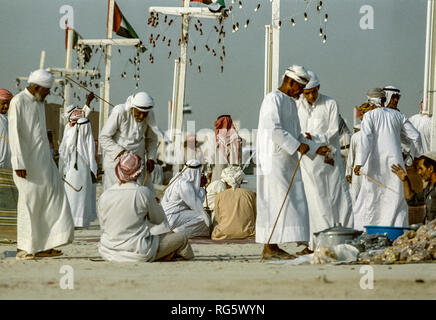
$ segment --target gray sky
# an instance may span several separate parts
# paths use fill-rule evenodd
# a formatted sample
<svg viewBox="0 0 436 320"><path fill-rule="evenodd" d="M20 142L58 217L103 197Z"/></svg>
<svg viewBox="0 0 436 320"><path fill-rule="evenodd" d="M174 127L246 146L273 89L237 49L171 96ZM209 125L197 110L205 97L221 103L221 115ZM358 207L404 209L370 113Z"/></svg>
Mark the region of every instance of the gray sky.
<svg viewBox="0 0 436 320"><path fill-rule="evenodd" d="M364 103L366 91L371 88L393 85L401 89L402 97L398 107L408 116L418 112L422 92L424 71L426 8L426 0L323 0L323 8L329 17L327 24L327 42L323 44L319 35L320 18L315 9L317 1L313 1L308 10L308 21L304 22L303 15L308 1L300 0L281 0L281 6L280 73L290 64L300 64L317 73L321 82L321 92L337 100L341 113L351 127L352 123L353 106ZM191 23L190 51L194 66L188 68L185 102L192 106L194 112L184 118L195 121L197 129L211 127L219 114L231 114L233 118L241 120L241 128L257 128L259 110L263 95L264 69L264 25L271 22L271 5L269 0L245 0L243 9L234 8L233 14L225 23L225 38L226 56L224 62L224 73L220 73L218 58L206 52L205 44L212 48L216 47L216 35L211 22L202 21L204 34L200 36ZM16 93L15 77L28 75L30 71L39 68L40 50L46 50L46 67L63 67L65 62L64 30L58 25L62 15L59 10L62 5L71 5L74 10L74 28L86 39L105 37L107 0L61 0L0 0L2 11L0 22L1 37L0 64L2 68L0 75L0 87L5 87ZM167 106L172 94L174 60L178 55L177 41L180 33L180 18L165 32L162 19L158 31L172 38L172 58L168 59L168 48L159 41L157 47L141 55L141 78L138 90L133 79L133 66L127 61L135 55L133 49L122 48L121 55L113 48L111 87L111 103L116 104L123 103L130 94L139 91L147 91L155 98L157 119L161 128L167 130ZM157 30L147 26L148 6L181 6L182 0L117 0L118 5L147 47L150 33L156 34ZM374 9L374 30L362 30L358 24L363 15L359 11L363 5L371 5ZM98 66L99 54L91 59L90 66ZM240 23L239 32L232 33L232 23ZM48 102L62 103L59 97L50 96ZM151 51L155 59L155 64L148 63L148 56ZM293 28L289 21L291 14L297 23ZM100 70L104 75L104 58L99 63ZM262 6L256 14L253 10L259 2ZM243 26L246 19L251 19L247 30ZM85 95L84 91L78 91L83 103ZM128 78L123 80L120 75L125 70ZM197 54L192 54L192 46L197 45ZM197 72L197 64L201 64L202 73ZM231 5L231 0L226 0L227 6ZM73 54L73 66L77 66Z"/></svg>

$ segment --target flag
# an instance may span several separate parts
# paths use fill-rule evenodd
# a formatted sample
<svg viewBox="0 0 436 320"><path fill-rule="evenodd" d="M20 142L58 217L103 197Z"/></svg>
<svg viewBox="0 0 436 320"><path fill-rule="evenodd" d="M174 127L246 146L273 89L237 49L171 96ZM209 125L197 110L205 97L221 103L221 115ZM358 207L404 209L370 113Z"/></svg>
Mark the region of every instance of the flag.
<svg viewBox="0 0 436 320"><path fill-rule="evenodd" d="M140 37L138 35L133 28L129 23L120 10L116 2L114 4L113 26L113 31L118 35L125 38L133 38L135 39Z"/></svg>
<svg viewBox="0 0 436 320"><path fill-rule="evenodd" d="M91 58L92 54L92 50L90 46L86 45L85 44L82 48L80 53L78 53L79 58L81 59L84 64L88 63ZM66 30L65 37L65 48L67 48L68 42L68 30L70 29L73 31L72 44L72 49L77 49L76 47L78 40L83 39L82 37L76 30L72 29L67 26L65 30Z"/></svg>

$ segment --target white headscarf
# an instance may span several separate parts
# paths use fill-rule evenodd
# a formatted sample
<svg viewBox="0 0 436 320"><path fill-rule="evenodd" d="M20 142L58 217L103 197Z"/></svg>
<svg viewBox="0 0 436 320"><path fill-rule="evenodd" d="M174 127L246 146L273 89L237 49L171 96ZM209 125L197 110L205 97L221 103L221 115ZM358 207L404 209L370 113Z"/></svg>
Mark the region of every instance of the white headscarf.
<svg viewBox="0 0 436 320"><path fill-rule="evenodd" d="M238 188L241 184L244 178L244 174L240 167L238 166L230 166L225 168L224 168L221 174L221 180L225 182L231 186L233 190L234 189Z"/></svg>
<svg viewBox="0 0 436 320"><path fill-rule="evenodd" d="M385 93L386 97L386 101L385 105L387 106L389 104L392 97L392 96L396 94L396 95L401 96L400 90L397 88L393 86L387 86L383 88L383 90Z"/></svg>
<svg viewBox="0 0 436 320"><path fill-rule="evenodd" d="M306 85L304 89L311 89L319 86L320 84L319 80L317 76L314 72L309 70L308 72L307 70L308 75L310 76L310 80L309 81Z"/></svg>
<svg viewBox="0 0 436 320"><path fill-rule="evenodd" d="M287 68L287 69L284 74L284 76L286 76L292 79L301 84L302 84L306 85L309 81L310 77L304 67L296 65L292 65L291 67Z"/></svg>
<svg viewBox="0 0 436 320"><path fill-rule="evenodd" d="M29 77L28 78L28 83L31 84L36 84L43 87L47 88L51 88L52 85L54 81L54 78L52 74L47 71L43 69L39 69L30 73Z"/></svg>

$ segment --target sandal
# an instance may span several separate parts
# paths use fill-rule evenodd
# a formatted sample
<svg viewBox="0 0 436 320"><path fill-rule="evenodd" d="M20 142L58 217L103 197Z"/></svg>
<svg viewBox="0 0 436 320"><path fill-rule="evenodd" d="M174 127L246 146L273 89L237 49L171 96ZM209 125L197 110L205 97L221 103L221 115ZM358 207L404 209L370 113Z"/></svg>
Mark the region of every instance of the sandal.
<svg viewBox="0 0 436 320"><path fill-rule="evenodd" d="M35 260L35 255L33 254L27 253L27 252L23 250L17 249L16 260Z"/></svg>
<svg viewBox="0 0 436 320"><path fill-rule="evenodd" d="M48 250L42 251L35 254L36 257L52 257L59 256L63 255L63 252L61 250L49 249Z"/></svg>

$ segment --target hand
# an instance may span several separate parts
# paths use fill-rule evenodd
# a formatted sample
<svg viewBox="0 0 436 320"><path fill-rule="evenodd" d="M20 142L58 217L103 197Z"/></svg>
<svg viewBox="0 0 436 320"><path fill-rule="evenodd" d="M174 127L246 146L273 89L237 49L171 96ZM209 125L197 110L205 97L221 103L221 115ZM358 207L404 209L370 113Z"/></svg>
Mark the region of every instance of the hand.
<svg viewBox="0 0 436 320"><path fill-rule="evenodd" d="M210 181L211 181L212 177L212 172L209 172L207 175L207 180Z"/></svg>
<svg viewBox="0 0 436 320"><path fill-rule="evenodd" d="M149 173L153 172L155 165L155 164L154 160L150 159L148 159L146 163L146 168Z"/></svg>
<svg viewBox="0 0 436 320"><path fill-rule="evenodd" d="M17 175L18 176L24 179L26 179L27 175L27 174L26 170L15 170L15 171Z"/></svg>
<svg viewBox="0 0 436 320"><path fill-rule="evenodd" d="M356 176L360 176L360 171L361 165L356 165L354 168L354 172Z"/></svg>
<svg viewBox="0 0 436 320"><path fill-rule="evenodd" d="M86 105L89 106L90 106L90 104L95 97L94 93L92 92L87 95Z"/></svg>
<svg viewBox="0 0 436 320"><path fill-rule="evenodd" d="M326 146L322 146L317 149L316 154L323 156L324 156L332 150L328 147Z"/></svg>
<svg viewBox="0 0 436 320"><path fill-rule="evenodd" d="M96 184L97 183L97 179L93 172L92 171L90 172L91 176L92 184Z"/></svg>
<svg viewBox="0 0 436 320"><path fill-rule="evenodd" d="M206 176L204 175L202 175L201 178L200 187L202 187L206 186L206 185L208 181Z"/></svg>
<svg viewBox="0 0 436 320"><path fill-rule="evenodd" d="M332 166L334 166L334 159L326 157L325 156L324 163L328 164Z"/></svg>
<svg viewBox="0 0 436 320"><path fill-rule="evenodd" d="M407 177L407 173L404 170L400 165L401 164L396 164L398 165L392 165L391 167L391 171L399 177L399 179L403 182L405 181Z"/></svg>
<svg viewBox="0 0 436 320"><path fill-rule="evenodd" d="M306 133L306 138L310 140L312 140L312 137L310 133L306 132L305 135Z"/></svg>
<svg viewBox="0 0 436 320"><path fill-rule="evenodd" d="M124 150L122 151L118 154L116 158L120 158L126 151L127 150Z"/></svg>
<svg viewBox="0 0 436 320"><path fill-rule="evenodd" d="M310 149L310 148L307 144L303 143L302 142L298 148L298 151L303 155L307 153Z"/></svg>
<svg viewBox="0 0 436 320"><path fill-rule="evenodd" d="M352 176L350 175L346 175L346 180L348 184L351 184L352 182Z"/></svg>

